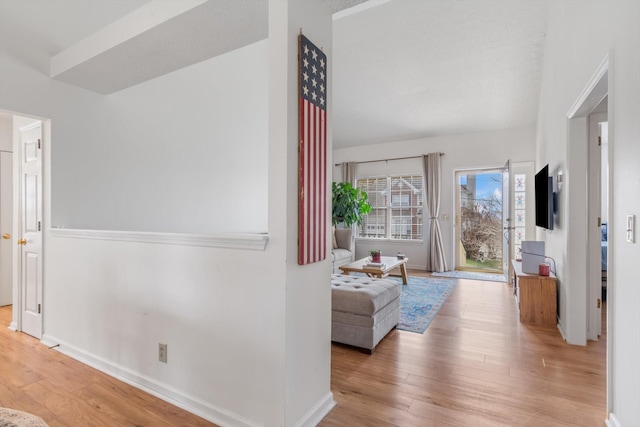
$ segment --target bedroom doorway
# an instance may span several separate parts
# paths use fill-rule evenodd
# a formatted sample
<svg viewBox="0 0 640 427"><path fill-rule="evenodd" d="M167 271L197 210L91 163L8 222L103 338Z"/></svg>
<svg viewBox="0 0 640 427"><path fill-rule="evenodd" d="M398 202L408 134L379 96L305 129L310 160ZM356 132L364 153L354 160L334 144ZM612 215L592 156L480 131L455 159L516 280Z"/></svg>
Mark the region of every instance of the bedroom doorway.
<svg viewBox="0 0 640 427"><path fill-rule="evenodd" d="M505 168L466 170L457 171L455 175L456 182L455 191L456 209L455 234L455 257L457 270L477 271L491 273L503 273L504 267L508 262L509 257L508 250L504 248L504 238L503 229L506 218L503 212L505 205L503 198L503 189Z"/></svg>
<svg viewBox="0 0 640 427"><path fill-rule="evenodd" d="M587 332L587 340L598 340L602 333L602 316L601 311L606 301L608 269L608 159L608 133L607 110L608 96L589 114L589 146L588 150L589 164L588 180L589 195L588 201L589 223L596 225L595 236L589 239L589 261L588 266L589 300L597 301L590 314Z"/></svg>

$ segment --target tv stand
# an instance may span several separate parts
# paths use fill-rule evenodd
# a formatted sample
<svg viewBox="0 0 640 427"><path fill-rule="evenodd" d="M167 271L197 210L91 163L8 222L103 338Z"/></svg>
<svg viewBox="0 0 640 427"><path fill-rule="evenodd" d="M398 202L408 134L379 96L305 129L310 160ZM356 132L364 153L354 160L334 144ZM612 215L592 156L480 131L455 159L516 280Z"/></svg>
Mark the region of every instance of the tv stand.
<svg viewBox="0 0 640 427"><path fill-rule="evenodd" d="M556 276L552 273L548 276L541 276L533 274L522 273L522 262L514 260L512 262L514 278L513 276L514 291L516 298L516 302L519 309L520 321L526 323L548 325L557 325L557 305Z"/></svg>

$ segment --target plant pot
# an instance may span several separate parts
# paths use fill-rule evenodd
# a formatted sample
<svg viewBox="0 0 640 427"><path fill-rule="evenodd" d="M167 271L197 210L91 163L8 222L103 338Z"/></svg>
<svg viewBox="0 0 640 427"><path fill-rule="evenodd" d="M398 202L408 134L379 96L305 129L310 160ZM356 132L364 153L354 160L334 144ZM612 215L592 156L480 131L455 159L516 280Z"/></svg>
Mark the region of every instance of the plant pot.
<svg viewBox="0 0 640 427"><path fill-rule="evenodd" d="M379 253L371 255L372 262L376 263L380 263L381 261L381 255L382 254Z"/></svg>

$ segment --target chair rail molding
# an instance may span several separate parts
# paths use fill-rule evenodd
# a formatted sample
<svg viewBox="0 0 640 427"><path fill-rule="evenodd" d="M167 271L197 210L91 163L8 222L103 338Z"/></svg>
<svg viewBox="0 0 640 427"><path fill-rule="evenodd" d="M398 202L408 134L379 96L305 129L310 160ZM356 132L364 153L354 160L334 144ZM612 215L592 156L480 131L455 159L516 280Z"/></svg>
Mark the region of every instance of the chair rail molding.
<svg viewBox="0 0 640 427"><path fill-rule="evenodd" d="M50 228L49 232L52 237L69 238L75 238L99 240L110 240L149 243L180 245L233 249L265 251L268 241L268 234L228 234L210 235L152 232L121 231L79 229Z"/></svg>

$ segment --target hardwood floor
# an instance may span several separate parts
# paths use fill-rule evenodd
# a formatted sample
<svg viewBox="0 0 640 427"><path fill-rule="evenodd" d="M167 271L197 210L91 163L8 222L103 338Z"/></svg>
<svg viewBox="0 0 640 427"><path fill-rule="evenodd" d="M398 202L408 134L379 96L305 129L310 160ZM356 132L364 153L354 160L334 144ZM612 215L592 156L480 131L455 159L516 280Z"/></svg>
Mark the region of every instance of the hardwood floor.
<svg viewBox="0 0 640 427"><path fill-rule="evenodd" d="M11 306L0 307L0 406L21 410L40 416L52 427L119 426L214 426L205 420L83 364L43 345L36 338L6 329L11 320Z"/></svg>
<svg viewBox="0 0 640 427"><path fill-rule="evenodd" d="M365 355L354 349L334 344L332 348L332 389L337 405L319 426L382 427L408 426L471 427L604 426L606 415L606 336L584 348L565 344L557 328L520 324L511 288L504 283L460 280L437 316L423 335L404 331L393 331L379 345L373 355ZM425 272L409 271L409 275L429 276Z"/></svg>
<svg viewBox="0 0 640 427"><path fill-rule="evenodd" d="M453 427L603 426L606 415L605 371L606 337L583 348L564 343L556 327L536 327L520 323L510 287L503 283L460 280L437 316L424 334L394 331L381 342L373 355L367 355L346 346L332 344L332 389L337 405L319 426L368 427ZM10 407L39 415L53 427L100 426L209 426L213 424L41 345L38 340L6 329L11 317L10 307L1 307L0 312L0 406ZM428 276L428 273L410 270L408 274Z"/></svg>

